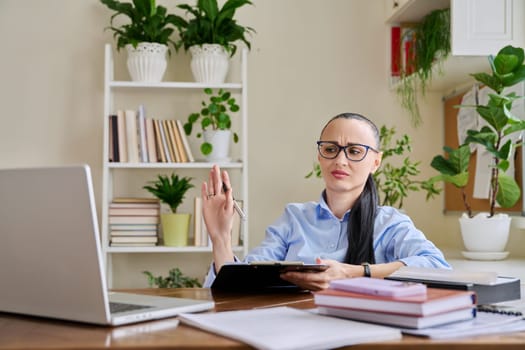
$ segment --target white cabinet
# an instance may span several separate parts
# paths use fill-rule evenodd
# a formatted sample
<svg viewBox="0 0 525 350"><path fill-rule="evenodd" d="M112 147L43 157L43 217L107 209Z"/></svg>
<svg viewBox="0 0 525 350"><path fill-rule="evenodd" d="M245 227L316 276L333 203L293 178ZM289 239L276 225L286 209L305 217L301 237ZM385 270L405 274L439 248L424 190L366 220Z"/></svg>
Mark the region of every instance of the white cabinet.
<svg viewBox="0 0 525 350"><path fill-rule="evenodd" d="M491 54L495 55L503 46L510 45L522 47L525 45L525 26L524 22L525 12L525 1L521 0L451 0L452 51L452 55L479 55L486 56Z"/></svg>
<svg viewBox="0 0 525 350"><path fill-rule="evenodd" d="M236 199L242 200L243 208L248 213L248 204L247 134L247 49L242 50L240 59L230 66L237 72L231 76L239 76L240 81L213 85L191 82L181 82L171 81L156 83L145 83L121 80L114 80L114 59L111 45L107 44L105 48L104 109L102 198L101 221L101 239L108 279L108 285L112 286L113 273L112 254L130 254L130 258L139 253L167 253L182 254L211 252L211 246L170 247L161 245L146 247L111 247L108 226L109 205L115 196L137 196L137 190L142 190L141 196L152 196L141 187L146 184L142 177L154 181L159 173L169 174L173 171L184 176L194 177L194 196L200 195L200 184L208 178L209 170L214 164L199 160L197 154L199 143L192 146L195 162L177 163L126 163L109 161L109 115L117 113L116 109L135 109L148 97L157 104L161 100L167 100L172 109L178 109L184 107L195 110L200 108L200 101L208 98L203 92L203 88L224 89L230 91L236 96L240 106L240 111L233 122L239 135L239 142L236 146L235 158L230 161L218 163L221 168L229 171ZM242 245L233 247L236 254L245 255L248 247L248 222L246 218L241 225ZM193 211L193 198L187 195L183 203ZM177 95L181 95L176 105L173 101ZM127 97L131 104L121 102ZM170 113L166 118L173 118L174 113Z"/></svg>

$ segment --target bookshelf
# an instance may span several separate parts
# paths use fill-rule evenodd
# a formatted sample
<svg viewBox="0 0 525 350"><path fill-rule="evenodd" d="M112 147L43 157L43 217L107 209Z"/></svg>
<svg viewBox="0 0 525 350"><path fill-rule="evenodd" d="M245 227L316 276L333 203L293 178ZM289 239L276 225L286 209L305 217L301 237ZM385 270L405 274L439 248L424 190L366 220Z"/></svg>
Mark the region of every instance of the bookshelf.
<svg viewBox="0 0 525 350"><path fill-rule="evenodd" d="M200 194L200 183L207 179L209 170L214 164L199 159L200 153L197 143L191 147L196 160L192 162L179 163L143 162L110 162L110 135L109 116L116 113L118 109L131 108L136 109L141 102L126 106L118 105L117 98L132 94L132 100L145 95L168 99L177 94L190 94L200 101L203 97L203 88L225 89L239 96L240 112L234 123L239 124L237 131L241 136L232 161L216 163L229 172L236 199L242 200L244 210L248 213L248 202L247 121L248 117L247 106L247 49L242 50L239 61L232 62L230 69L236 69L240 81L221 84L209 84L181 81L168 81L156 83L146 83L121 80L115 80L115 64L112 45L106 44L104 48L105 65L104 78L104 98L103 163L101 217L101 238L103 255L108 281L108 286L112 286L113 275L112 254L132 254L149 253L163 253L186 254L211 252L211 246L193 246L175 247L159 245L149 246L112 247L110 243L109 220L109 205L115 196L135 196L124 192L126 186L132 187L135 192L146 184L139 176L146 176L148 181L154 179L158 173L168 173L173 171L194 178L194 195L187 195L184 201L193 203L193 197ZM248 218L242 222L240 235L242 239L241 245L233 247L235 254L246 255L248 247ZM192 215L191 226L193 229L193 205L187 205ZM141 197L152 197L145 190L141 193ZM120 179L124 176L138 179L132 180ZM191 108L198 108L199 104L192 103ZM186 121L180 117L175 119Z"/></svg>

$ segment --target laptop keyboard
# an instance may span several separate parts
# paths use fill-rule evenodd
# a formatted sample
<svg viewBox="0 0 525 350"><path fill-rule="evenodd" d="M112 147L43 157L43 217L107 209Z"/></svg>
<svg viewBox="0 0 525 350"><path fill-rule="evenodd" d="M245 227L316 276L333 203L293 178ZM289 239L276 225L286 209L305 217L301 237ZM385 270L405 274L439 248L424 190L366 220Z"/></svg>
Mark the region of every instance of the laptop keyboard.
<svg viewBox="0 0 525 350"><path fill-rule="evenodd" d="M110 313L115 314L113 313L118 313L137 310L151 308L151 306L140 305L114 302L110 302Z"/></svg>

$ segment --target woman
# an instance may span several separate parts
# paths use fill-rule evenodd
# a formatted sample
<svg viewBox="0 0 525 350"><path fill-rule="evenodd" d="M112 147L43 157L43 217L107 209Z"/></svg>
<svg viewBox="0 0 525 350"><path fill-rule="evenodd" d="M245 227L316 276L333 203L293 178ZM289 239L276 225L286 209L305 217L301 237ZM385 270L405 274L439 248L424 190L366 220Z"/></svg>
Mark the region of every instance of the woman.
<svg viewBox="0 0 525 350"><path fill-rule="evenodd" d="M283 215L266 230L266 236L262 243L248 254L244 261L277 260L289 260L325 264L330 267L322 273L288 272L280 277L305 289L318 290L328 288L330 280L362 276L375 277L385 277L403 266L450 268L443 255L414 225L410 218L391 207L379 206L376 189L372 175L380 167L382 154L379 150L379 130L373 122L361 115L352 113L343 113L329 120L322 131L318 143L318 157L325 186L319 202L296 203L288 204ZM214 262L203 286L210 286L217 272L224 263L236 261L231 246L231 233L233 210L233 198L228 174L215 166L211 170L208 183L203 183L202 188L204 218L213 246Z"/></svg>

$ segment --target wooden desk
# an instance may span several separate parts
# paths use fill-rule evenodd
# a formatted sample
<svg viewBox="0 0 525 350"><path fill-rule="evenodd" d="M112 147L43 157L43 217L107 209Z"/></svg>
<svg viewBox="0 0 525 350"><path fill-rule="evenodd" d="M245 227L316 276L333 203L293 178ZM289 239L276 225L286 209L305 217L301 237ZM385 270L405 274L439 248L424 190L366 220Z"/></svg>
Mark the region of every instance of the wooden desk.
<svg viewBox="0 0 525 350"><path fill-rule="evenodd" d="M250 348L242 343L181 324L177 326L174 318L112 328L0 313L0 349L102 349L106 348L133 349L141 348L152 349L200 349L204 348L245 349ZM250 295L213 294L207 289L141 289L127 291L148 294L214 300L216 304L215 311L223 311L285 305L300 308L314 308L313 298L310 293L295 294L291 293ZM402 340L378 343L356 345L351 349L372 349L376 350L399 349L442 349L450 350L459 349L463 350L476 349L525 349L525 332L498 336L488 336L464 339L433 341L423 338L404 336Z"/></svg>

